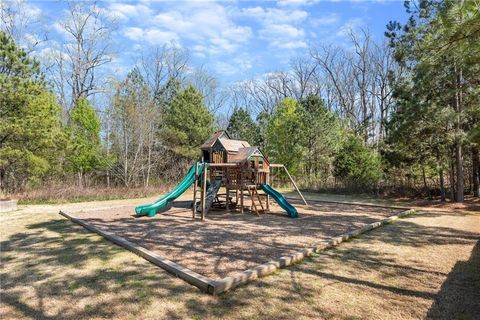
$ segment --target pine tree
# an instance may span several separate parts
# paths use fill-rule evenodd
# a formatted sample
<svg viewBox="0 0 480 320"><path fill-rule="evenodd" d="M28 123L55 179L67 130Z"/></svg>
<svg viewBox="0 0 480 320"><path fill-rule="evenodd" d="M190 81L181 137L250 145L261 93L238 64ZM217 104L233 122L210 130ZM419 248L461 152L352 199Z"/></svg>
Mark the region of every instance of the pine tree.
<svg viewBox="0 0 480 320"><path fill-rule="evenodd" d="M242 108L237 108L239 109L235 109L230 118L227 130L235 139L245 140L254 145L258 145L260 141L259 136L259 129L256 123L252 120L251 115L247 110Z"/></svg>
<svg viewBox="0 0 480 320"><path fill-rule="evenodd" d="M70 114L70 132L71 136L68 148L68 160L72 169L78 176L79 186L83 186L85 175L100 167L102 162L100 139L100 120L95 110L85 98L80 98Z"/></svg>
<svg viewBox="0 0 480 320"><path fill-rule="evenodd" d="M61 110L56 101L54 95L46 90L42 75L37 61L30 59L24 50L16 46L13 40L0 30L0 169L0 187L3 192L12 192L25 187L28 182L35 182L45 176L58 160L62 139Z"/></svg>
<svg viewBox="0 0 480 320"><path fill-rule="evenodd" d="M331 164L334 156L340 147L342 135L342 128L339 119L334 113L327 109L323 102L318 96L310 95L301 102L300 120L302 124L301 140L299 141L305 149L305 157L302 162L304 171L304 175L309 181L311 185L321 179L324 184L330 175Z"/></svg>
<svg viewBox="0 0 480 320"><path fill-rule="evenodd" d="M407 9L411 16L407 24L402 28L399 23L390 23L386 34L394 47L397 61L409 72L395 84L395 92L398 114L393 117L391 136L390 140L395 140L408 149L415 150L412 155L424 153L417 161L425 161L429 158L436 158L442 176L442 168L448 166L450 175L451 197L458 201L464 201L464 166L465 150L472 141L468 141L468 133L479 119L480 111L477 85L480 72L479 56L480 50L478 27L480 25L478 4L468 1L446 1L442 2L420 1L418 5L411 5L411 1L406 1ZM471 166L474 172L479 170Z"/></svg>
<svg viewBox="0 0 480 320"><path fill-rule="evenodd" d="M334 175L350 187L362 188L363 187L374 187L380 178L380 158L375 152L363 144L358 137L351 135L345 140L334 161Z"/></svg>
<svg viewBox="0 0 480 320"><path fill-rule="evenodd" d="M300 117L300 106L293 98L286 98L278 104L268 124L267 131L268 147L267 152L273 161L284 164L292 174L297 174L299 171L301 162L303 158L303 149L300 140L301 142L302 125Z"/></svg>
<svg viewBox="0 0 480 320"><path fill-rule="evenodd" d="M214 117L207 109L203 102L203 97L196 89L191 86L177 93L171 101L163 122L163 136L166 146L176 153L184 157L192 159L196 158L199 154L199 148L206 139L210 136L213 131Z"/></svg>

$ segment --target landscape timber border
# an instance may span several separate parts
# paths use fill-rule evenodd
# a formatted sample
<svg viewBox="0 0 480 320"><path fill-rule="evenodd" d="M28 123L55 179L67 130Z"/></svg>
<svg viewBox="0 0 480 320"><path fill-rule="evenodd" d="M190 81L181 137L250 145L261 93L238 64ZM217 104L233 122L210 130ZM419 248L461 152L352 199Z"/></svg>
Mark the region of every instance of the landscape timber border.
<svg viewBox="0 0 480 320"><path fill-rule="evenodd" d="M168 272L197 287L203 292L214 295L217 295L254 280L271 274L282 268L289 266L313 255L335 247L346 241L399 219L416 213L415 209L407 209L395 215L386 218L379 221L368 224L363 227L323 241L317 244L297 252L257 266L221 279L211 279L167 259L145 248L114 234L100 229L61 210L59 214L89 230L98 234L110 241L125 248L142 257L155 265L160 267Z"/></svg>
<svg viewBox="0 0 480 320"><path fill-rule="evenodd" d="M308 199L309 202L326 203L342 204L347 205L352 205L365 206L383 208L391 209L404 210L411 210L412 208L393 205L372 204L372 203L353 202L345 201L332 200L312 199ZM288 200L301 200L295 197L284 197Z"/></svg>

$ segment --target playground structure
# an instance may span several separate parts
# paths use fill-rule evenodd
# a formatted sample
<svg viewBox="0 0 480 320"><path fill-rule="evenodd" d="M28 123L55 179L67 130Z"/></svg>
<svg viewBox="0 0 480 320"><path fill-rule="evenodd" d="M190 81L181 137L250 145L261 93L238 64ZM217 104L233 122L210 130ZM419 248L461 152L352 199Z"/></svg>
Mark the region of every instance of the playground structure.
<svg viewBox="0 0 480 320"><path fill-rule="evenodd" d="M224 206L227 212L231 209L239 206L242 214L245 208L244 201L245 196L249 197L251 203L249 210L257 215L269 212L270 198L276 201L289 217L294 218L299 217L296 208L289 203L282 194L270 186L270 175L273 168L284 169L290 180L306 206L307 204L304 198L286 167L282 164L271 164L266 156L259 147L250 145L247 141L236 140L232 139L226 130L218 130L201 146L202 160L198 161L191 167L183 180L172 190L151 204L139 206L135 210L137 215L147 215L151 217L155 215L157 211L165 207L181 195L193 184L193 190L192 217L195 219L199 213L202 220L213 206ZM218 193L221 187L225 188L225 194Z"/></svg>
<svg viewBox="0 0 480 320"><path fill-rule="evenodd" d="M103 209L83 210L72 215L65 212L61 214L84 227L133 252L202 290L211 294L218 294L274 272L280 268L286 267L308 257L333 247L344 241L414 212L405 208L370 205L367 211L358 207L366 204L314 200L308 205L284 165L271 163L259 147L250 146L248 142L231 139L225 129L217 132L202 145L202 158L193 164L184 178L176 187L153 203L135 208L137 216L154 216L160 209L167 209L170 213L151 219L136 221L130 218L134 206L121 206L112 210L110 206ZM302 199L291 199L296 208L281 194L270 186L272 168L284 169ZM209 210L217 205L224 212L235 208L242 213L245 208L261 218L252 219L252 215L242 214L212 216L207 223L199 223L196 218L204 219ZM171 203L193 185L193 202L187 201L168 207ZM284 211L290 218L296 218L300 212L303 219L285 219ZM225 193L218 192L223 186ZM270 198L278 203L269 203Z"/></svg>

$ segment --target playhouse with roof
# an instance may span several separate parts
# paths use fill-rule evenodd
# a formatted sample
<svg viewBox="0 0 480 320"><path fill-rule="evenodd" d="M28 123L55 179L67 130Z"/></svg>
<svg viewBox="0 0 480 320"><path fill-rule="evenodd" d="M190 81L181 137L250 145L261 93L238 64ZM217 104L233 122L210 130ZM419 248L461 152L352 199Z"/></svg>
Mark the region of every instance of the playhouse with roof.
<svg viewBox="0 0 480 320"><path fill-rule="evenodd" d="M217 131L200 147L202 154L201 159L194 164L180 184L171 191L152 204L140 206L136 208L137 215L145 215L154 216L157 210L169 204L193 185L193 191L192 214L195 219L199 213L201 220L215 206L224 208L227 212L233 209L239 208L242 214L246 208L258 216L269 211L269 204L272 198L285 210L288 216L294 218L298 216L297 210L276 190L270 186L270 175L273 168L284 169L305 204L306 202L284 164L271 164L264 152L257 146L252 146L246 141L232 139L228 132L222 129ZM249 200L249 207L244 206L246 196ZM219 192L222 187L226 190L223 194Z"/></svg>

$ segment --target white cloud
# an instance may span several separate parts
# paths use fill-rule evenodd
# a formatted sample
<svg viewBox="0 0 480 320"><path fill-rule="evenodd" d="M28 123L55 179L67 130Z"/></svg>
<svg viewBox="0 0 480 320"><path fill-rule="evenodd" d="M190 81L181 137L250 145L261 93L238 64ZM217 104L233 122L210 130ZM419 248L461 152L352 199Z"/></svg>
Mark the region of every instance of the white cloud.
<svg viewBox="0 0 480 320"><path fill-rule="evenodd" d="M214 65L214 70L219 74L229 76L242 74L250 70L253 66L253 62L251 58L247 56L243 55L234 58L227 62L223 61L216 62Z"/></svg>
<svg viewBox="0 0 480 320"><path fill-rule="evenodd" d="M261 36L267 38L283 38L281 37L290 38L303 38L305 33L304 33L303 29L300 29L288 24L274 24L276 25L272 25L267 28L261 30L260 33Z"/></svg>
<svg viewBox="0 0 480 320"><path fill-rule="evenodd" d="M145 19L149 17L152 12L150 8L143 4L116 3L111 3L109 6L109 11L111 16L117 18L121 20L128 20L132 18L141 18Z"/></svg>
<svg viewBox="0 0 480 320"><path fill-rule="evenodd" d="M310 22L313 27L319 27L330 26L334 25L338 23L340 19L339 15L335 13L331 13L320 17L311 19Z"/></svg>
<svg viewBox="0 0 480 320"><path fill-rule="evenodd" d="M173 41L178 41L178 35L173 32L162 30L158 28L145 28L133 27L125 28L123 32L126 37L136 42L143 42L145 41L153 45L161 45Z"/></svg>
<svg viewBox="0 0 480 320"><path fill-rule="evenodd" d="M342 25L335 35L340 36L347 36L352 30L353 32L357 31L364 26L365 26L365 22L360 18L352 18Z"/></svg>
<svg viewBox="0 0 480 320"><path fill-rule="evenodd" d="M186 39L194 42L194 53L198 55L213 54L217 54L223 52L233 52L241 45L245 43L251 38L252 32L249 26L241 26L234 23L229 12L228 8L218 4L210 2L194 3L196 2L183 5L174 6L167 10L156 15L153 20L154 25L175 33L182 39Z"/></svg>
<svg viewBox="0 0 480 320"><path fill-rule="evenodd" d="M288 9L270 8L265 9L261 7L257 6L258 7L246 8L241 12L246 16L257 19L265 24L288 23L299 23L306 19L308 15L307 11L296 9L292 10Z"/></svg>
<svg viewBox="0 0 480 320"><path fill-rule="evenodd" d="M259 32L259 37L267 41L271 47L283 49L291 49L291 50L308 47L305 41L305 32L299 25L308 17L308 13L303 10L294 9L266 8L266 9L256 6L258 7L247 8L242 11L241 15L251 18L256 19L261 26L262 26Z"/></svg>
<svg viewBox="0 0 480 320"><path fill-rule="evenodd" d="M134 27L129 27L124 29L124 35L128 38L132 40L140 40L143 36L144 33L142 28Z"/></svg>
<svg viewBox="0 0 480 320"><path fill-rule="evenodd" d="M23 7L21 8L25 17L28 17L35 20L36 19L40 18L42 14L42 10L40 8L28 3L24 2L22 4Z"/></svg>
<svg viewBox="0 0 480 320"><path fill-rule="evenodd" d="M278 6L284 7L285 6L304 6L311 5L318 2L320 0L280 0L277 2Z"/></svg>
<svg viewBox="0 0 480 320"><path fill-rule="evenodd" d="M216 72L222 75L233 75L237 73L238 71L231 63L223 62L224 61L219 61L214 64L214 68Z"/></svg>
<svg viewBox="0 0 480 320"><path fill-rule="evenodd" d="M67 31L65 29L59 22L54 22L51 26L51 28L61 36L66 39L69 39L71 36L71 34Z"/></svg>

